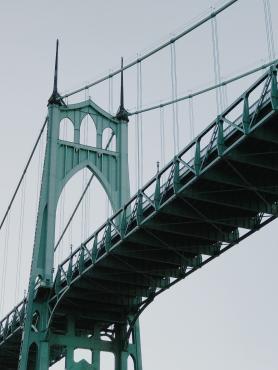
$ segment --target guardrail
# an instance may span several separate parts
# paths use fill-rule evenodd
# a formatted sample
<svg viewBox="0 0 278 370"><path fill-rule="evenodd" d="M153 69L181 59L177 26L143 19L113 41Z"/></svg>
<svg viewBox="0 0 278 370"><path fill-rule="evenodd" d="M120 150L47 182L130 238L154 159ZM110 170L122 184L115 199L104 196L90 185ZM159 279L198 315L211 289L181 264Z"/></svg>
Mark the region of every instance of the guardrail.
<svg viewBox="0 0 278 370"><path fill-rule="evenodd" d="M233 143L238 137L247 135L256 125L262 117L264 108L271 103L272 110L278 111L277 65L274 65L262 76L243 94L220 115L170 162L161 170L135 195L130 199L128 203L111 217L65 260L59 265L54 285L56 295L62 292L71 282L74 277L81 274L89 265L93 264L107 253L142 222L144 218L157 209L185 183L190 183L194 178L202 173L215 159L223 154ZM190 262L192 266L201 262L199 258Z"/></svg>
<svg viewBox="0 0 278 370"><path fill-rule="evenodd" d="M24 316L25 318L26 303L26 299L24 299L7 314L0 322L0 345L6 341L14 332L23 326Z"/></svg>
<svg viewBox="0 0 278 370"><path fill-rule="evenodd" d="M170 162L161 170L135 195L130 199L128 203L111 217L65 260L59 265L54 284L55 294L59 295L71 282L73 278L81 274L89 266L109 252L114 246L131 232L151 213L157 210L162 205L185 183L190 183L194 178L202 173L216 158L220 156L233 144L232 140L236 133L240 136L248 135L260 120L264 108L271 103L273 110L278 110L277 65L270 69L190 143ZM0 345L23 325L26 305L26 300L23 300L0 321ZM202 262L198 255L197 257L188 262L193 269Z"/></svg>

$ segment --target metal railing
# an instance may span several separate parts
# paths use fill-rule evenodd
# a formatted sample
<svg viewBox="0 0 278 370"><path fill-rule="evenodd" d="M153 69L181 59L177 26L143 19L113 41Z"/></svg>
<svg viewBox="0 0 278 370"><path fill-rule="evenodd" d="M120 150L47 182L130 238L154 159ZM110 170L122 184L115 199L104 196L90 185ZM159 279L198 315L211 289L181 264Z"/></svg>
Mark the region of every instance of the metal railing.
<svg viewBox="0 0 278 370"><path fill-rule="evenodd" d="M0 345L3 343L12 335L19 329L23 326L23 323L25 315L26 303L26 299L24 299L7 314L0 322Z"/></svg>
<svg viewBox="0 0 278 370"><path fill-rule="evenodd" d="M227 150L227 140L232 139L237 132L240 138L246 135L256 127L260 120L260 112L272 102L274 86L277 90L277 66L272 68L259 79L240 97L190 143L170 162L160 171L135 195L130 199L128 203L111 217L65 260L59 265L54 284L54 297L59 295L72 281L98 260L103 257L125 237L136 229L140 223L167 201L176 192L180 182L187 185L197 176L206 170L209 165ZM26 306L26 300L24 299L0 321L0 346L15 332L22 327L24 319ZM243 113L232 120L228 118L231 113L238 108L242 104ZM258 98L249 108L249 99L252 93L256 92L261 88ZM201 263L198 256L190 262L192 267ZM192 150L195 154L192 158Z"/></svg>
<svg viewBox="0 0 278 370"><path fill-rule="evenodd" d="M57 295L67 287L75 277L81 275L84 270L106 255L119 242L136 228L150 213L154 212L168 199L176 192L180 182L189 184L193 179L204 171L209 165L226 151L233 143L233 137L241 137L245 136L254 129L260 120L260 113L267 106L272 103L273 88L277 85L277 65L270 69L261 77L243 94L219 116L154 177L130 199L128 203L111 217L65 260L59 266L55 281L55 291ZM234 119L228 117L238 109L240 105L243 112ZM253 94L257 93L259 97L249 108L249 103ZM192 151L196 152L192 159Z"/></svg>

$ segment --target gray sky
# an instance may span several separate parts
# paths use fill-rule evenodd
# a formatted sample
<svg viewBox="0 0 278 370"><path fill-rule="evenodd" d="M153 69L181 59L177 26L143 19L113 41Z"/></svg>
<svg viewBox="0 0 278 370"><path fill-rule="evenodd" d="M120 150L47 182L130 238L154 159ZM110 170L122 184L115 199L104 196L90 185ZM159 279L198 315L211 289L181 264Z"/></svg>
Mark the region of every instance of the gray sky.
<svg viewBox="0 0 278 370"><path fill-rule="evenodd" d="M180 30L194 18L208 10L213 3L207 0L136 1L130 0L106 1L28 1L22 2L11 0L0 4L0 90L1 106L0 164L1 174L0 215L2 215L32 147L47 112L47 101L52 90L55 40L60 39L59 91L63 92L79 87L118 66L122 55L126 60L168 38L171 33ZM223 370L241 369L248 370L277 370L278 323L277 319L278 301L276 292L277 270L277 222L274 222L156 299L140 318L144 370L184 370ZM241 0L218 19L221 72L223 79L265 62L268 58L264 28L263 0ZM176 45L177 58L178 96L205 86L214 81L210 23ZM33 239L35 207L26 211L19 296L14 293L16 282L13 258L17 254L19 221L16 215L20 202L19 198L11 222L13 230L9 245L8 276L4 307L1 317L21 298L26 287ZM143 65L143 104L147 105L171 97L169 55L169 49ZM155 173L156 160L160 160L159 112L143 115L144 151L144 183ZM209 124L216 115L215 94L211 93L194 100L195 134ZM91 209L94 226L105 220L104 196L97 184L92 194ZM191 136L188 120L188 102L179 105L180 149L187 144ZM126 73L125 86L127 108L136 106L136 70ZM34 195L37 191L37 163L35 163L26 185L26 200L34 203ZM134 158L134 120L130 121L130 163L132 192L136 190ZM170 159L173 154L171 109L166 112L166 158ZM104 108L108 108L108 95L106 86L90 90L91 97ZM254 76L228 88L229 103L253 81ZM274 34L277 50L278 16L278 2L271 0ZM0 234L0 271L3 270L3 254L4 236ZM118 81L114 80L114 112L118 106ZM62 255L68 255L69 244L66 240ZM76 178L70 186L76 189L81 179ZM109 361L104 359L105 370L110 370ZM74 236L74 245L80 238ZM96 208L100 215L96 219Z"/></svg>

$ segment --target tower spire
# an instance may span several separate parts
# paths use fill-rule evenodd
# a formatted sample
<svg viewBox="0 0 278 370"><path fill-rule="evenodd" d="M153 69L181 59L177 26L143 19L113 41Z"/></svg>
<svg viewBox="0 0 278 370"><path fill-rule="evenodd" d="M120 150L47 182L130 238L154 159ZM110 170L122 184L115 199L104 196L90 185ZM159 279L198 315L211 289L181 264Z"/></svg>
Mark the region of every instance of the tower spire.
<svg viewBox="0 0 278 370"><path fill-rule="evenodd" d="M123 57L121 57L121 81L120 98L120 105L116 115L116 118L120 120L128 122L129 121L128 117L128 113L124 107L124 88L123 71Z"/></svg>
<svg viewBox="0 0 278 370"><path fill-rule="evenodd" d="M59 47L59 41L57 38L56 43L56 48L55 65L54 78L53 91L51 96L48 101L48 104L55 104L62 105L63 103L62 99L59 93L58 92L58 65Z"/></svg>
<svg viewBox="0 0 278 370"><path fill-rule="evenodd" d="M58 74L58 61L59 45L59 41L57 38L56 43L56 52L55 61L55 65L54 80L53 93L57 94L57 90Z"/></svg>
<svg viewBox="0 0 278 370"><path fill-rule="evenodd" d="M121 73L121 85L120 100L120 106L123 110L124 106L124 94L123 79L123 57L121 57L121 70L122 68Z"/></svg>

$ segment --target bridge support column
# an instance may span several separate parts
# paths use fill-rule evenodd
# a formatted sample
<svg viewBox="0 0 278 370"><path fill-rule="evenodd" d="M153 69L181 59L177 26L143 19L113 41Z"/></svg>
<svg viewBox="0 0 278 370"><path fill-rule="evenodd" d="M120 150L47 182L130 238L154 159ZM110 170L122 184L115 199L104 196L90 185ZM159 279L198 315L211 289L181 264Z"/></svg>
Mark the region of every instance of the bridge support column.
<svg viewBox="0 0 278 370"><path fill-rule="evenodd" d="M116 354L115 359L115 370L127 370L128 366L128 359L129 353L125 351L120 351L120 352Z"/></svg>
<svg viewBox="0 0 278 370"><path fill-rule="evenodd" d="M127 329L125 325L118 326L116 329L116 337L117 349L115 353L115 370L128 370L128 359L130 355L134 363L134 370L142 370L142 364L141 349L140 336L139 321L137 320L133 328L132 333L132 343L126 343L126 337Z"/></svg>
<svg viewBox="0 0 278 370"><path fill-rule="evenodd" d="M49 368L49 343L46 341L42 341L40 344L39 348L38 361L38 370L48 370Z"/></svg>
<svg viewBox="0 0 278 370"><path fill-rule="evenodd" d="M92 369L95 370L100 370L100 350L98 347L97 349L93 347L92 354ZM101 343L100 329L99 325L95 325L94 332L94 339L95 341L99 341Z"/></svg>
<svg viewBox="0 0 278 370"><path fill-rule="evenodd" d="M132 357L133 357L134 365L134 370L142 370L142 361L141 346L140 331L139 324L139 320L137 320L134 326L133 332L132 335L133 335L134 351L135 352Z"/></svg>
<svg viewBox="0 0 278 370"><path fill-rule="evenodd" d="M116 350L114 354L115 354L115 370L127 370L128 358L129 354L128 350L129 344L126 343L126 337L127 329L126 325L117 325L115 328L115 334Z"/></svg>
<svg viewBox="0 0 278 370"><path fill-rule="evenodd" d="M74 358L73 354L74 352L74 348L71 346L67 346L66 352L65 363L65 369L67 370L72 368L74 363Z"/></svg>
<svg viewBox="0 0 278 370"><path fill-rule="evenodd" d="M100 370L100 351L98 350L93 350L92 353L92 361L93 359L92 365L92 369L95 370Z"/></svg>

